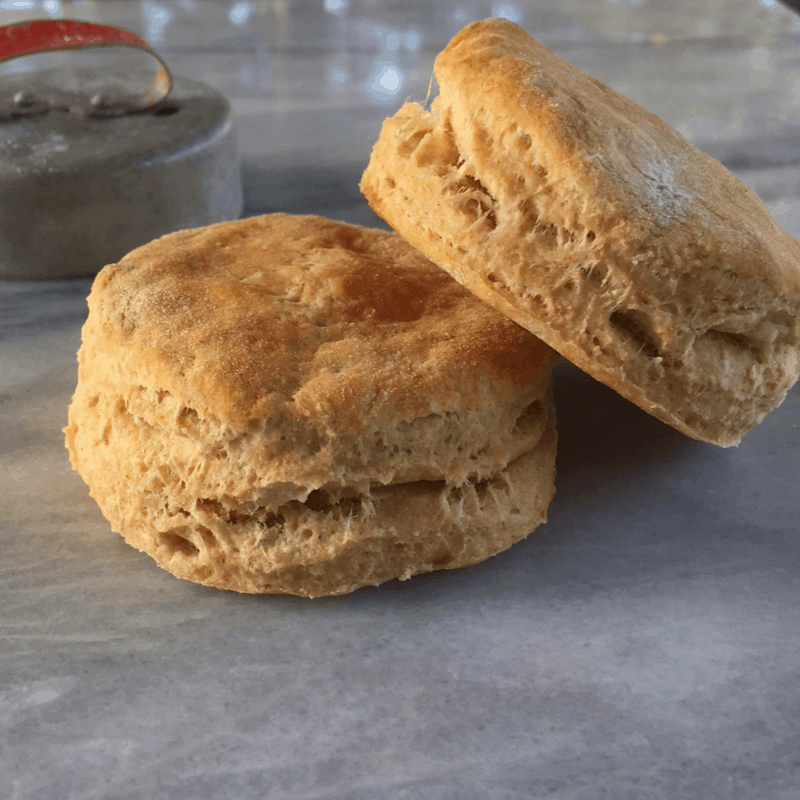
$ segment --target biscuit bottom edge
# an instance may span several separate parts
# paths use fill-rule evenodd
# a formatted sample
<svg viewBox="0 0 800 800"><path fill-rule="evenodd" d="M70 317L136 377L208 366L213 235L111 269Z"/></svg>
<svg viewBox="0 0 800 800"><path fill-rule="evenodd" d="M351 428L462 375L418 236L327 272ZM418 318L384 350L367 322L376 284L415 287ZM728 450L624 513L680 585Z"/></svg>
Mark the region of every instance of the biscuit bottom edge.
<svg viewBox="0 0 800 800"><path fill-rule="evenodd" d="M220 512L220 505L212 500L199 501L191 512L168 516L156 514L155 503L144 519L110 520L129 544L151 556L157 564L175 576L210 587L242 593L292 595L312 598L345 594L360 588L429 572L473 565L502 551L526 537L543 522L555 491L556 443L555 418L551 415L540 443L485 480L454 486L441 481L420 481L376 487L366 496L349 496L329 506L314 492L305 504L294 501L274 509L262 509L248 515Z"/></svg>

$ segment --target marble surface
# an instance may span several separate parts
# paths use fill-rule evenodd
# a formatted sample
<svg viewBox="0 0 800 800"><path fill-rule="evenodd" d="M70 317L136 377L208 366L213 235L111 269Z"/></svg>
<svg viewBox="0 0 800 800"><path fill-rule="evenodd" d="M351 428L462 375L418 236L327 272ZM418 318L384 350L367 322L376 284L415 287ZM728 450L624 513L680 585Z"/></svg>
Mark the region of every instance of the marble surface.
<svg viewBox="0 0 800 800"><path fill-rule="evenodd" d="M61 432L76 375L75 358L90 280L0 284L0 798L11 800L103 800L227 798L278 800L499 800L553 798L557 800L796 800L800 795L800 497L800 389L734 448L721 449L686 439L571 367L560 367L554 382L560 433L557 492L547 524L514 548L474 568L419 577L325 600L238 596L177 581L112 533L67 462ZM408 95L424 99L434 54L466 22L493 14L515 18L564 57L648 106L757 190L786 228L800 237L800 17L767 0L656 0L421 3L384 0L296 2L0 2L0 23L35 16L70 16L119 24L145 34L177 73L203 80L229 97L237 119L247 214L281 210L376 224L356 185L381 121Z"/></svg>

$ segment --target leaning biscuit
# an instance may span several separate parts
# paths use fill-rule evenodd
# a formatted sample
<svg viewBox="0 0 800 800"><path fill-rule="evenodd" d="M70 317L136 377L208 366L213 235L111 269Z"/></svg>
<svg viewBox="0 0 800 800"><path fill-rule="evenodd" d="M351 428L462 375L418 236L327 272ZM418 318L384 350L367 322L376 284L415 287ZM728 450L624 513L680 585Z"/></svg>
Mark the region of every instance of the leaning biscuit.
<svg viewBox="0 0 800 800"><path fill-rule="evenodd" d="M429 110L410 102L385 122L360 185L372 208L403 236L482 299L546 341L569 360L655 416L695 439L731 446L783 398L800 373L800 244L775 222L760 199L717 162L695 149L668 125L627 98L571 67L511 22L495 19L472 24L459 32L434 62L439 91Z"/></svg>
<svg viewBox="0 0 800 800"><path fill-rule="evenodd" d="M525 537L543 521L554 490L556 433L546 390L555 354L535 337L476 298L396 235L311 217L271 215L168 235L136 250L99 273L92 288L79 357L79 378L65 431L72 467L82 476L112 527L174 575L207 585L249 593L332 595L412 574L477 563Z"/></svg>

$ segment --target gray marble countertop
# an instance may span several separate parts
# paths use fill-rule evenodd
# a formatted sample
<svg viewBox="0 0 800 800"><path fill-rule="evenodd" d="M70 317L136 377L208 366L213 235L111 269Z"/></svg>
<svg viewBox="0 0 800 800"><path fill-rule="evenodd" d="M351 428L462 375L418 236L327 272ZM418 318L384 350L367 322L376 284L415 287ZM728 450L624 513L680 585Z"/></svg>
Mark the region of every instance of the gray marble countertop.
<svg viewBox="0 0 800 800"><path fill-rule="evenodd" d="M62 438L90 279L0 285L0 796L9 800L245 799L276 800L539 800L796 800L800 795L800 392L798 388L735 448L722 449L688 440L568 365L559 368L554 383L560 433L557 490L547 524L511 550L470 569L437 573L325 600L240 596L177 581L113 534L69 465ZM574 64L640 101L722 162L760 194L783 225L800 237L800 17L769 0L655 0L421 3L384 0L61 2L0 3L0 23L52 14L110 22L139 31L163 54L175 73L205 81L230 98L239 134L247 215L282 210L378 225L356 187L381 121L409 95L424 99L434 55L466 22L493 14L511 17Z"/></svg>

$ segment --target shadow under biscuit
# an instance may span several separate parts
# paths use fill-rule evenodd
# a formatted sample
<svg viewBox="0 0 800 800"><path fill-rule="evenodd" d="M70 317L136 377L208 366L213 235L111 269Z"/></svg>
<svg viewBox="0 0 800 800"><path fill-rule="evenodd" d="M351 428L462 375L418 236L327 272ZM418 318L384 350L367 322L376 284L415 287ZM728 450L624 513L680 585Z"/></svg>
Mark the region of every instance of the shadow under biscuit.
<svg viewBox="0 0 800 800"><path fill-rule="evenodd" d="M569 363L562 363L555 371L551 390L557 413L559 436L559 447L557 467L557 493L554 503L569 503L571 497L618 484L627 477L640 479L645 473L654 474L668 468L670 462L680 462L698 451L718 449L691 439L652 416Z"/></svg>

